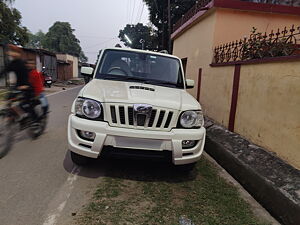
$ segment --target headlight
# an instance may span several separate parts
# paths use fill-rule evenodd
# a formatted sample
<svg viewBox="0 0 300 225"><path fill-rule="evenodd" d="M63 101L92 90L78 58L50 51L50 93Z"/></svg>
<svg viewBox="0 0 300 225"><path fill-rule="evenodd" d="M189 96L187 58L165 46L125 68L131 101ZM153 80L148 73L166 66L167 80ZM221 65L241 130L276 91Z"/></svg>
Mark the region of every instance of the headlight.
<svg viewBox="0 0 300 225"><path fill-rule="evenodd" d="M94 100L82 98L78 98L75 103L75 111L76 115L85 117L89 119L95 119L100 117L101 113L102 112L100 103Z"/></svg>
<svg viewBox="0 0 300 225"><path fill-rule="evenodd" d="M180 119L180 125L184 128L198 128L202 126L204 122L204 120L203 115L201 111L187 111L183 113L182 112Z"/></svg>

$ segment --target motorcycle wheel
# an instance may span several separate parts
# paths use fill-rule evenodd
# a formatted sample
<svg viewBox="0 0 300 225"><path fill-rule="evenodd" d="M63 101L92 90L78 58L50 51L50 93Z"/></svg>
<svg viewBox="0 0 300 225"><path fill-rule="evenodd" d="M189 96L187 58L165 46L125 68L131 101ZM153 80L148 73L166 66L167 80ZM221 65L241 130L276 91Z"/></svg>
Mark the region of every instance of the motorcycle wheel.
<svg viewBox="0 0 300 225"><path fill-rule="evenodd" d="M38 137L42 135L46 128L47 124L47 114L45 115L41 118L39 119L40 120L31 124L27 131L29 136L33 139L37 139Z"/></svg>
<svg viewBox="0 0 300 225"><path fill-rule="evenodd" d="M0 113L0 158L3 158L9 151L12 148L14 136L14 132L13 128L14 122L9 117L6 112L2 111Z"/></svg>

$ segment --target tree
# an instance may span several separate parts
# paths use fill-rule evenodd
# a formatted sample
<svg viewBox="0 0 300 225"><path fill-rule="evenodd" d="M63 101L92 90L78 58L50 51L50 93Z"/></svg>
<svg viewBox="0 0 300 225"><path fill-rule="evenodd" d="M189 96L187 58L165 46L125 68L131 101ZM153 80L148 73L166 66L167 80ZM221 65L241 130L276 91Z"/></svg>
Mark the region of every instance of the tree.
<svg viewBox="0 0 300 225"><path fill-rule="evenodd" d="M29 33L29 41L26 46L26 47L33 48L43 48L43 44L42 44L44 41L45 37L45 33L44 33L40 30L35 34Z"/></svg>
<svg viewBox="0 0 300 225"><path fill-rule="evenodd" d="M73 32L76 30L72 29L70 23L66 22L61 22L57 21L50 27L48 32L46 34L42 42L42 46L47 49L58 53L65 53L77 56L81 58L82 60L87 61L87 58L82 51L82 49L80 45L80 42L76 37Z"/></svg>
<svg viewBox="0 0 300 225"><path fill-rule="evenodd" d="M152 27L143 25L142 23L137 23L139 24L133 25L127 24L123 29L119 31L119 38L125 45L126 46L137 49L141 49L144 45L144 49L151 50L157 50L158 46L157 37L156 32ZM125 34L129 37L132 42L131 45L125 37Z"/></svg>
<svg viewBox="0 0 300 225"><path fill-rule="evenodd" d="M157 36L159 44L159 50L169 49L168 48L169 39L168 32L168 1L166 0L159 1L157 0L142 0L147 4L150 14L150 20L158 30ZM197 0L171 0L171 8L170 6L171 14L171 24L173 25L195 4Z"/></svg>
<svg viewBox="0 0 300 225"><path fill-rule="evenodd" d="M24 46L28 41L28 32L27 28L21 25L21 14L18 10L14 8L10 8L7 4L7 3L11 3L14 1L12 0L0 0L0 41L4 43L9 43L16 44Z"/></svg>
<svg viewBox="0 0 300 225"><path fill-rule="evenodd" d="M79 55L79 61L84 62L82 63L86 63L88 61L88 57L85 55L83 51L81 51Z"/></svg>

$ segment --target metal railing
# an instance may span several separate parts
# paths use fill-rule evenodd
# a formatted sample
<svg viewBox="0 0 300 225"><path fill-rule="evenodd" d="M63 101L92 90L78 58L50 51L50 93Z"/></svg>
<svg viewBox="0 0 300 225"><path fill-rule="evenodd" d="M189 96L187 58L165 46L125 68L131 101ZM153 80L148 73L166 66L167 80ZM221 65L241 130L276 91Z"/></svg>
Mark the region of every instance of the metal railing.
<svg viewBox="0 0 300 225"><path fill-rule="evenodd" d="M299 40L300 42L300 26L296 27L294 25L289 29L285 28L281 31L279 28L276 33L272 30L269 34L256 32L254 27L249 38L245 37L245 38L228 43L217 46L214 50L214 54L213 63L220 63L231 62L244 61L254 59L261 59L271 57L287 56L296 55L300 55Z"/></svg>
<svg viewBox="0 0 300 225"><path fill-rule="evenodd" d="M173 31L176 31L178 29L185 23L200 11L203 10L206 5L212 1L213 0L198 0L198 2L190 9L183 15L182 14L182 18L177 21L173 27Z"/></svg>
<svg viewBox="0 0 300 225"><path fill-rule="evenodd" d="M240 0L243 1L258 3L273 4L283 5L294 6L300 6L300 0Z"/></svg>

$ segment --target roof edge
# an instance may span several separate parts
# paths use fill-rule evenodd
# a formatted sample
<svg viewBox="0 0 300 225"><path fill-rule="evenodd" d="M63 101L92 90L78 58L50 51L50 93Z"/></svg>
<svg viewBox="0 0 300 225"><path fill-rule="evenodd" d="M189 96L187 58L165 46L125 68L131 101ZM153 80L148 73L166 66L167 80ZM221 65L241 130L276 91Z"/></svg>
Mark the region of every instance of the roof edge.
<svg viewBox="0 0 300 225"><path fill-rule="evenodd" d="M244 11L263 12L267 13L282 14L293 15L300 16L300 7L282 5L262 3L247 2L238 0L213 0L207 4L203 9L199 11L194 15L187 21L183 23L180 27L171 34L171 39L173 40L175 39L196 23L201 20L202 17L207 14L213 9L217 8L221 8L234 9Z"/></svg>

